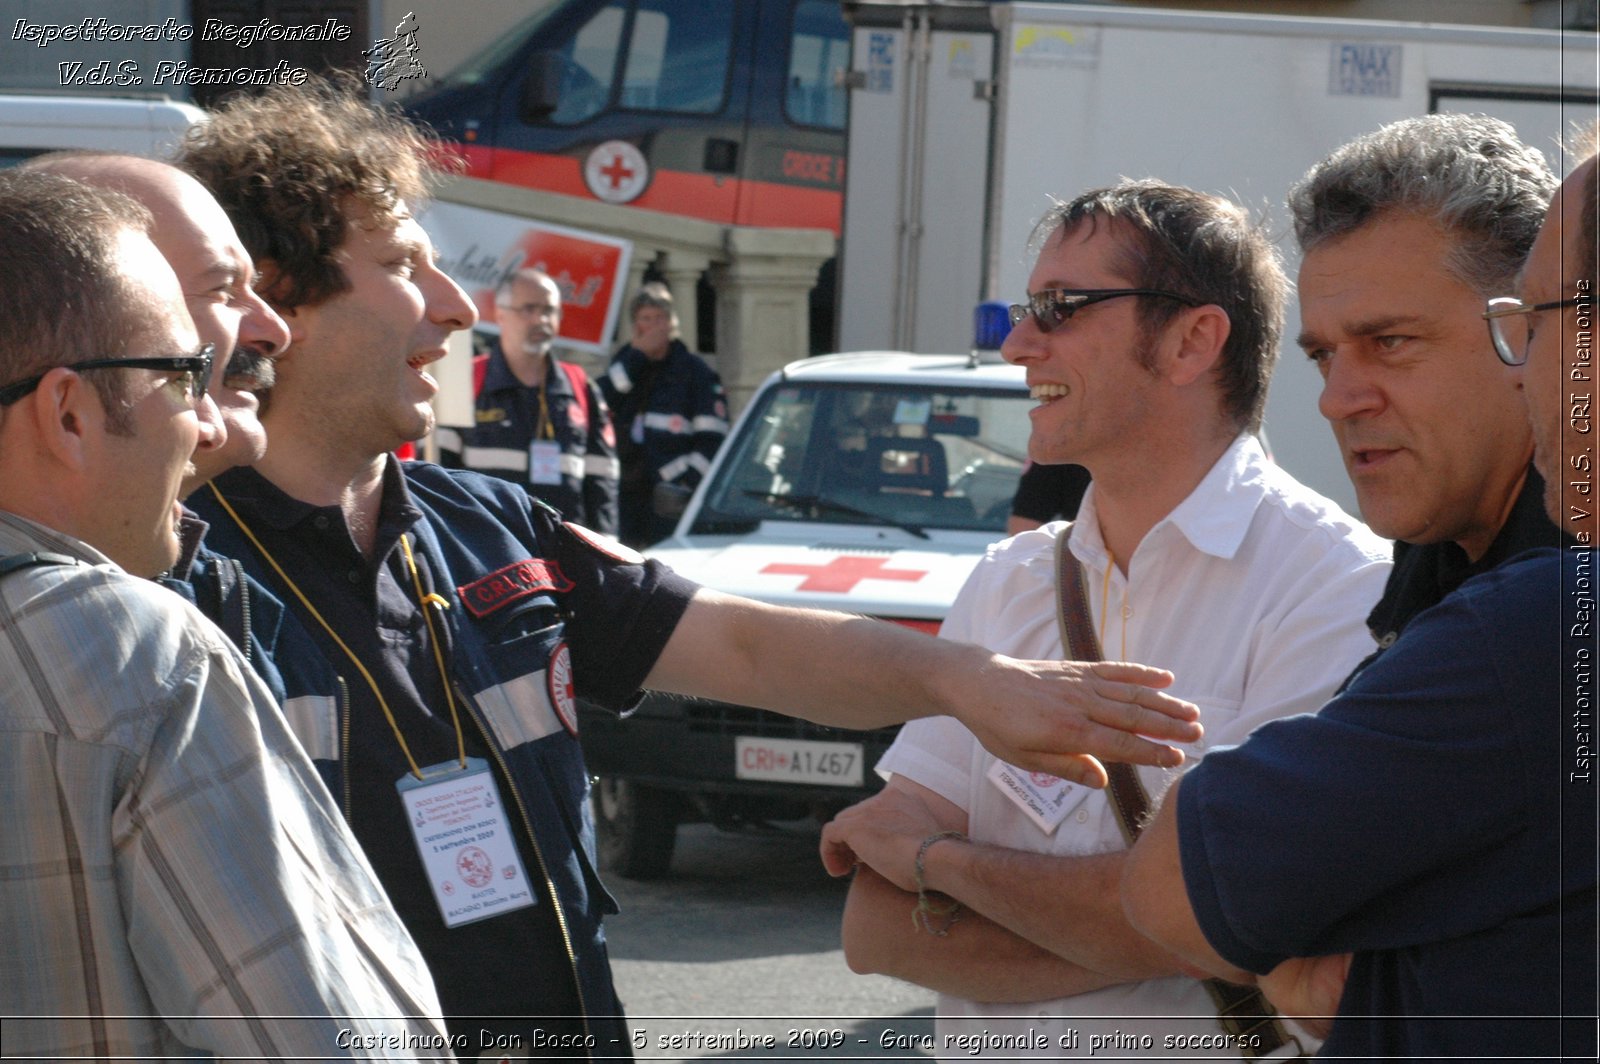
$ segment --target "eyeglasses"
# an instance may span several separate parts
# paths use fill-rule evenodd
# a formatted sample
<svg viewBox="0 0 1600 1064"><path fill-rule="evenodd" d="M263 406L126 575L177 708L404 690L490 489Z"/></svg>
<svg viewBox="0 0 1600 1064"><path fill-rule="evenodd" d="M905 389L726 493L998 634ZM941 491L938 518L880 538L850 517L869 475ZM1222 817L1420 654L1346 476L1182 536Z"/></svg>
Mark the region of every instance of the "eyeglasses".
<svg viewBox="0 0 1600 1064"><path fill-rule="evenodd" d="M1586 295L1562 300L1530 305L1515 297L1501 297L1488 300L1483 316L1487 321L1492 342L1498 357L1506 366L1521 366L1527 361L1533 330L1532 313L1565 308L1589 301L1593 297Z"/></svg>
<svg viewBox="0 0 1600 1064"><path fill-rule="evenodd" d="M79 372L96 369L145 369L174 371L182 375L184 388L196 404L205 396L210 377L216 345L208 343L201 346L195 354L182 356L117 359L93 359L51 368L43 372L0 388L0 407L9 406L35 391L45 375L58 367Z"/></svg>
<svg viewBox="0 0 1600 1064"><path fill-rule="evenodd" d="M1086 290L1064 289L1048 289L1029 294L1027 305L1010 305L1009 316L1012 326L1020 325L1030 312L1040 332L1048 333L1068 319L1078 310L1095 303L1126 296L1148 296L1172 299L1190 307L1202 305L1187 297L1166 291L1140 288Z"/></svg>
<svg viewBox="0 0 1600 1064"><path fill-rule="evenodd" d="M527 318L549 316L553 316L559 313L560 307L552 305L532 303L516 305L500 303L496 303L497 310L504 312L509 312L521 317Z"/></svg>

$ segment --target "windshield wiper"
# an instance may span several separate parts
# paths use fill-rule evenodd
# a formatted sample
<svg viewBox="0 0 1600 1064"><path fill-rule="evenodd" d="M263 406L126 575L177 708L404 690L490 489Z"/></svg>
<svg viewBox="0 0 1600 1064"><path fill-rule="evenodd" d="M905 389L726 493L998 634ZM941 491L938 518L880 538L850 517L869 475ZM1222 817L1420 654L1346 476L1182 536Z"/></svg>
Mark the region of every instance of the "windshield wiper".
<svg viewBox="0 0 1600 1064"><path fill-rule="evenodd" d="M931 538L923 528L915 524L869 511L818 495L801 495L744 489L742 494L776 504L792 506L814 520L824 512L854 517L867 523L895 527L923 539Z"/></svg>

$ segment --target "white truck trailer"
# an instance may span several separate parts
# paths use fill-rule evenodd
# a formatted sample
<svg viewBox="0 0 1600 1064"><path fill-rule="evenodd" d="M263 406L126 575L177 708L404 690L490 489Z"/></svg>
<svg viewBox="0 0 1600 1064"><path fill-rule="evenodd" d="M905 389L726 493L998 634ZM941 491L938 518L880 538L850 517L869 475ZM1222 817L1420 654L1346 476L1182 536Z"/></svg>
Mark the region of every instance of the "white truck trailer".
<svg viewBox="0 0 1600 1064"><path fill-rule="evenodd" d="M966 337L971 305L983 298L1021 302L1031 261L1027 237L1052 202L1127 176L1156 178L1226 195L1264 215L1294 277L1299 259L1283 198L1291 183L1337 146L1386 122L1433 111L1484 112L1506 119L1561 168L1559 141L1573 123L1594 119L1597 99L1597 37L1586 33L1277 16L1247 16L1069 4L844 0L853 35L844 237L841 257L840 348L946 351ZM1298 477L1355 512L1354 496L1316 402L1321 380L1292 343L1300 324L1292 304L1282 361L1270 393L1266 427L1275 458Z"/></svg>

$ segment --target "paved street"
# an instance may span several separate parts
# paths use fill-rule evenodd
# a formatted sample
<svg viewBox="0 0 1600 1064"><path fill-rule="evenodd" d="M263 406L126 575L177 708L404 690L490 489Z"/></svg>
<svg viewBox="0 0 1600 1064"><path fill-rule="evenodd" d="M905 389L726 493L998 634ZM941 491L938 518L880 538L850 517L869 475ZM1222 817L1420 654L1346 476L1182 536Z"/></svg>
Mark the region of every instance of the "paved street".
<svg viewBox="0 0 1600 1064"><path fill-rule="evenodd" d="M912 1047L932 1036L932 993L888 978L858 976L848 970L839 947L838 923L847 884L828 878L816 856L819 827L805 821L783 824L773 833L722 833L706 824L681 827L671 878L652 883L634 883L613 875L607 878L624 911L607 923L617 984L635 1030L643 1030L647 1044L636 1052L642 1061L698 1058L769 1060L925 1059L932 1055L918 1049L882 1048L883 1033L909 1037ZM721 1048L743 1034L745 1049Z"/></svg>

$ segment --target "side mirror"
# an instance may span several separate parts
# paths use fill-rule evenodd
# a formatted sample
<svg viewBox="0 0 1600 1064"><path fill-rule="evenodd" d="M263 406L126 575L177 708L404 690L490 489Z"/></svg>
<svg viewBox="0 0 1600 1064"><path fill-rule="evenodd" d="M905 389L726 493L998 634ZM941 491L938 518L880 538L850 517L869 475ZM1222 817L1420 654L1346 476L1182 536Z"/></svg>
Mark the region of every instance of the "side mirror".
<svg viewBox="0 0 1600 1064"><path fill-rule="evenodd" d="M557 51L539 51L529 57L527 76L524 82L520 103L521 117L526 121L534 122L548 118L559 106L565 60Z"/></svg>
<svg viewBox="0 0 1600 1064"><path fill-rule="evenodd" d="M693 490L674 483L659 482L653 487L652 498L652 508L655 515L662 518L676 520L685 512L688 503L693 494Z"/></svg>

